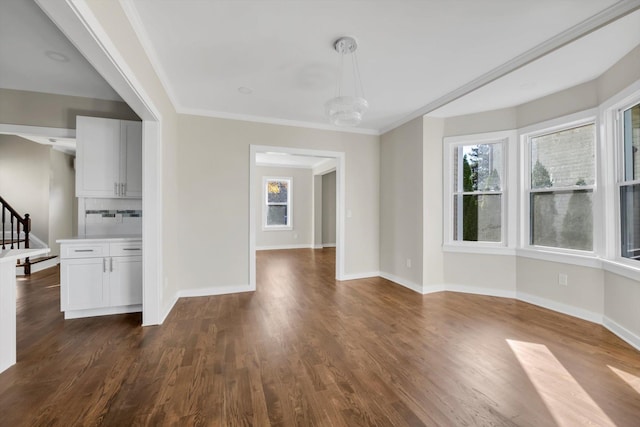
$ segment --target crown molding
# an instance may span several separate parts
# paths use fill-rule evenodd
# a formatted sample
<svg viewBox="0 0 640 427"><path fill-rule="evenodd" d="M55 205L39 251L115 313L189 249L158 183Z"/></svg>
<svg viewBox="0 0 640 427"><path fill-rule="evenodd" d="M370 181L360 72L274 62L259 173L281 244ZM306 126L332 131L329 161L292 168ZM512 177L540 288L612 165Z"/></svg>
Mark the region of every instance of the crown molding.
<svg viewBox="0 0 640 427"><path fill-rule="evenodd" d="M418 117L423 116L468 94L520 68L572 42L640 8L640 0L621 0L613 5L517 56L510 60L452 91L436 99L405 117L382 128L379 132L382 134L394 129Z"/></svg>

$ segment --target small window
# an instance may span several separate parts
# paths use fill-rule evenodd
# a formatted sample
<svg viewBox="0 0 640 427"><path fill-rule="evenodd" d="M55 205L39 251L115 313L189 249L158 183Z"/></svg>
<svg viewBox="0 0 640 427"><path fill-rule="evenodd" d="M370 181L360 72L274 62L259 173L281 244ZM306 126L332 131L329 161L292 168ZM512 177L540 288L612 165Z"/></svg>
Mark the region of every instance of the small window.
<svg viewBox="0 0 640 427"><path fill-rule="evenodd" d="M292 230L292 178L264 178L265 205L264 208L264 228L276 230Z"/></svg>
<svg viewBox="0 0 640 427"><path fill-rule="evenodd" d="M620 184L620 213L621 235L621 256L625 258L640 259L640 103L621 112L621 122L623 176Z"/></svg>
<svg viewBox="0 0 640 427"><path fill-rule="evenodd" d="M593 192L596 184L595 165L595 123L589 123L546 133L540 133L528 136L529 162L528 168L529 178L528 194L529 208L529 245L539 246L587 251L593 251Z"/></svg>
<svg viewBox="0 0 640 427"><path fill-rule="evenodd" d="M453 158L454 182L453 205L453 241L466 241L501 242L503 238L502 228L504 159L502 142L454 146Z"/></svg>
<svg viewBox="0 0 640 427"><path fill-rule="evenodd" d="M516 231L515 220L516 198L508 193L515 191L517 187L512 181L516 179L517 150L511 149L516 140L517 135L515 131L508 130L495 132L445 137L443 141L444 201L443 217L444 237L443 247L444 251L478 253L509 253L515 249Z"/></svg>

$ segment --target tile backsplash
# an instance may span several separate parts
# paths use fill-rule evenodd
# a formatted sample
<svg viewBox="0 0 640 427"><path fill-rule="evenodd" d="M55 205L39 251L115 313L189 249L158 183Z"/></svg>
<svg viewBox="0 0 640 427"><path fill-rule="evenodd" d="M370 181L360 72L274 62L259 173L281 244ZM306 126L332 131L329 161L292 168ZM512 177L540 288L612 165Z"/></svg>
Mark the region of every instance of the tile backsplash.
<svg viewBox="0 0 640 427"><path fill-rule="evenodd" d="M140 235L142 231L142 201L139 199L121 199L85 198L81 201L79 200L80 217L79 226L79 234L88 236L95 235Z"/></svg>

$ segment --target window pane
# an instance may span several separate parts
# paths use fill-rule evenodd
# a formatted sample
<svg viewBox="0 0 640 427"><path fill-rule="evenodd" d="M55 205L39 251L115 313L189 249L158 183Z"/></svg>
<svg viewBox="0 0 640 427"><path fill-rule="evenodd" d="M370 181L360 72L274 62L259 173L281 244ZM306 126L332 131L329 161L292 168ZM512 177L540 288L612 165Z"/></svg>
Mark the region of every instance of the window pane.
<svg viewBox="0 0 640 427"><path fill-rule="evenodd" d="M455 183L454 187L456 192L485 191L501 191L503 164L503 147L502 143L492 143L490 144L482 144L458 146L454 152L454 179Z"/></svg>
<svg viewBox="0 0 640 427"><path fill-rule="evenodd" d="M287 226L287 205L271 205L267 207L267 225L270 226L280 226L278 225Z"/></svg>
<svg viewBox="0 0 640 427"><path fill-rule="evenodd" d="M288 181L267 181L267 203L288 203Z"/></svg>
<svg viewBox="0 0 640 427"><path fill-rule="evenodd" d="M501 194L490 195L457 195L454 199L454 240L498 242L502 241L501 220Z"/></svg>
<svg viewBox="0 0 640 427"><path fill-rule="evenodd" d="M576 191L531 193L531 244L536 245L593 251L592 190L577 190Z"/></svg>
<svg viewBox="0 0 640 427"><path fill-rule="evenodd" d="M531 188L571 187L577 185L593 185L595 181L595 124L582 126L532 138L531 139Z"/></svg>
<svg viewBox="0 0 640 427"><path fill-rule="evenodd" d="M622 237L621 241L622 247L621 256L628 258L640 259L640 185L621 186L620 200L621 202L621 229Z"/></svg>
<svg viewBox="0 0 640 427"><path fill-rule="evenodd" d="M625 180L628 181L640 179L640 148L640 104L639 104L625 111L623 116L624 124L624 158Z"/></svg>

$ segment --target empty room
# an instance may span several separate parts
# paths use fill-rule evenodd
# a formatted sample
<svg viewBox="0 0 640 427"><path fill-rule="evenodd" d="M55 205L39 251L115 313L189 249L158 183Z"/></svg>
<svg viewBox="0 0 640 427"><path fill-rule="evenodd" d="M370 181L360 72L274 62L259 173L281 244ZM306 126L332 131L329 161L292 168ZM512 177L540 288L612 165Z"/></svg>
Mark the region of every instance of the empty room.
<svg viewBox="0 0 640 427"><path fill-rule="evenodd" d="M639 426L640 421L640 0L279 1L119 0L7 0L0 2L0 197L2 216L0 263L0 426L236 426Z"/></svg>

